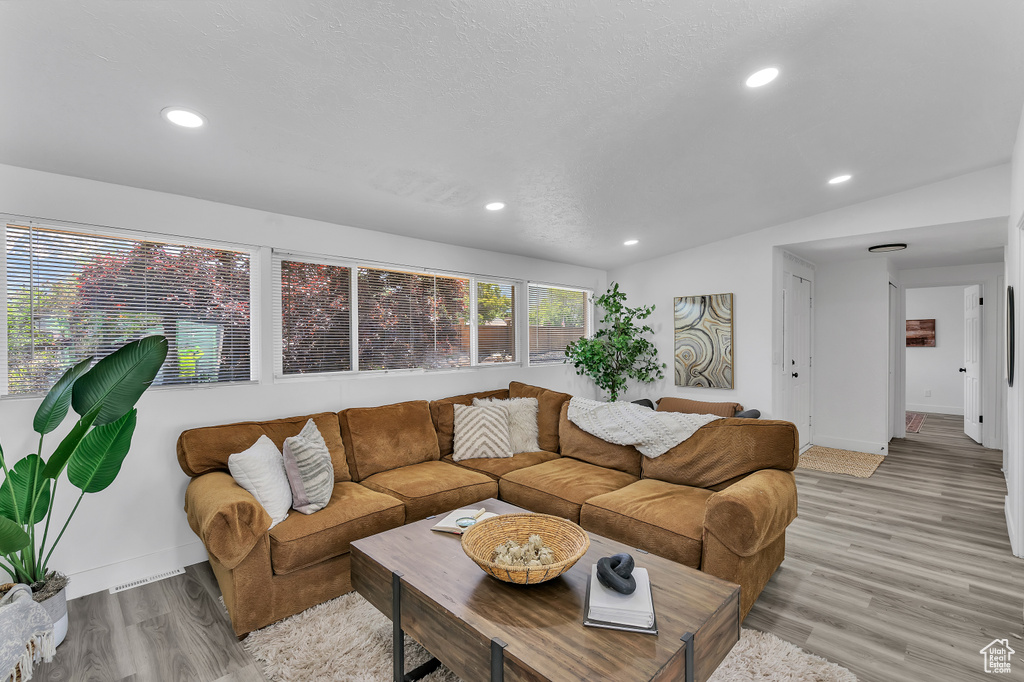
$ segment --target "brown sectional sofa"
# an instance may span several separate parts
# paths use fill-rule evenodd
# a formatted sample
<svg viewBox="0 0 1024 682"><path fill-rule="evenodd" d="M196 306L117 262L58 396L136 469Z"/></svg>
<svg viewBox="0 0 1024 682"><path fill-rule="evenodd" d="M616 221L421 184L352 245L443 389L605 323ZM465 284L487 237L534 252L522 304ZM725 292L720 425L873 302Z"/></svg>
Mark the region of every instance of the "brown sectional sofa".
<svg viewBox="0 0 1024 682"><path fill-rule="evenodd" d="M795 427L788 422L729 418L712 422L658 459L644 458L635 448L607 443L581 430L566 418L569 395L512 381L509 388L430 401L416 401L275 420L190 429L182 433L176 446L180 466L192 479L186 491L185 508L191 528L205 544L236 633L241 635L349 591L349 545L353 540L495 496L528 509L567 517L592 531L740 584L742 613L744 617L784 556L785 529L796 516L795 468L798 442ZM285 438L298 433L308 418L313 418L328 444L335 470L335 490L327 507L309 516L295 512L271 530L269 514L227 474L227 458L267 434L280 449ZM539 452L519 453L510 458L452 461L454 404L471 404L474 397L537 397L538 402ZM658 409L683 409L687 406L663 399Z"/></svg>

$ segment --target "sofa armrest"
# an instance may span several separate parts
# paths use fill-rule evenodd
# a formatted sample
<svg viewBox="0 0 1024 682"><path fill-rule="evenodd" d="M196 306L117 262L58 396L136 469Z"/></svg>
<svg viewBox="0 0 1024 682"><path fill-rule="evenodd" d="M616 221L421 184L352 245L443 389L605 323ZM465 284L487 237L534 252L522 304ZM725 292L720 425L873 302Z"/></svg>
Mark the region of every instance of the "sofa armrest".
<svg viewBox="0 0 1024 682"><path fill-rule="evenodd" d="M730 550L739 556L752 556L782 535L786 528L797 516L797 493L793 472L774 469L764 469L752 473L733 485L712 495L707 504L704 522L705 530L713 535Z"/></svg>
<svg viewBox="0 0 1024 682"><path fill-rule="evenodd" d="M270 516L250 493L237 484L228 472L214 471L199 476L191 480L185 493L185 509L189 525L213 556L226 568L232 569L242 561L269 529L272 521Z"/></svg>

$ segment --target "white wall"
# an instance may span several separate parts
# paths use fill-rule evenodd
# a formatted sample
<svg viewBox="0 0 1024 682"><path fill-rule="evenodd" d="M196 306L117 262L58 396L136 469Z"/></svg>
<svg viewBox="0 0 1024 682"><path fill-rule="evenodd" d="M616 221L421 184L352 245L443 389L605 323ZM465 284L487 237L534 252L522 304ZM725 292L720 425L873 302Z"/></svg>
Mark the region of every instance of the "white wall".
<svg viewBox="0 0 1024 682"><path fill-rule="evenodd" d="M269 277L262 277L261 381L250 385L217 387L152 389L140 400L138 426L131 451L116 482L105 492L86 498L50 564L72 575L71 597L206 559L205 550L188 527L182 507L187 480L175 460L175 442L181 430L195 426L284 416L417 399L426 399L505 386L513 379L596 398L592 382L574 374L570 366L485 368L426 374L366 375L343 379L273 382L272 373ZM44 220L58 220L261 246L261 264L269 267L270 247L432 268L585 287L601 293L607 285L604 271L425 241L166 194L0 165L0 212ZM0 401L0 437L9 458L19 458L35 447L30 426L39 399L5 398ZM65 517L72 499L66 483L57 503L57 518ZM52 434L45 452L51 452L63 433Z"/></svg>
<svg viewBox="0 0 1024 682"><path fill-rule="evenodd" d="M1024 114L1022 116L1012 157L1012 171L1010 187L1010 209L1008 225L1008 243L1005 256L1006 284L1014 287L1015 295L1016 347L1015 351L1016 365L1014 384L1007 392L1007 442L1004 453L1004 472L1007 480L1006 517L1012 544L1016 555L1024 558L1024 366L1022 332L1024 325L1021 301L1024 296L1024 243L1020 232L1024 227Z"/></svg>
<svg viewBox="0 0 1024 682"><path fill-rule="evenodd" d="M670 365L673 357L673 296L734 292L734 327L735 389L676 388L671 370L662 381L650 386L632 387L627 397L675 395L701 400L737 401L749 408L758 408L769 418L773 413L773 371L781 366L781 289L773 285L782 272L776 270L774 247L801 242L1006 216L1008 212L1008 166L999 166L728 239L611 270L608 278L619 282L632 303L654 303L658 308L649 320L656 331L654 340L664 361ZM875 400L884 400L884 389Z"/></svg>
<svg viewBox="0 0 1024 682"><path fill-rule="evenodd" d="M960 286L950 287L916 288L906 289L906 319L935 319L936 335L934 347L906 347L906 410L958 415L964 414L963 374L959 370L963 365L964 334L963 303L964 288Z"/></svg>
<svg viewBox="0 0 1024 682"><path fill-rule="evenodd" d="M888 431L888 377L889 281L888 264L885 258L867 258L853 261L819 265L815 273L813 382L815 400L812 406L813 443L822 446L883 454L887 453Z"/></svg>

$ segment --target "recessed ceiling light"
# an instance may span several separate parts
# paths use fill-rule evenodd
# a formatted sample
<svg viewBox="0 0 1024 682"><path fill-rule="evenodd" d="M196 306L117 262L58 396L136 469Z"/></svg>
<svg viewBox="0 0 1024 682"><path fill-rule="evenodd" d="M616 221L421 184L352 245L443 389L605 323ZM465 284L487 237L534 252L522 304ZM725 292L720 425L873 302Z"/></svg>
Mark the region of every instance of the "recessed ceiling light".
<svg viewBox="0 0 1024 682"><path fill-rule="evenodd" d="M629 246L635 245L639 243L639 239L630 239L625 241L624 240L624 245Z"/></svg>
<svg viewBox="0 0 1024 682"><path fill-rule="evenodd" d="M490 211L496 211L501 210L505 207L505 203L501 202L492 202L485 205L485 208Z"/></svg>
<svg viewBox="0 0 1024 682"><path fill-rule="evenodd" d="M904 243L893 243L891 244L884 244L872 246L868 248L868 251L874 253L880 253L898 251L906 249L908 244Z"/></svg>
<svg viewBox="0 0 1024 682"><path fill-rule="evenodd" d="M832 178L828 180L828 184L833 185L840 184L849 181L853 176L849 174L843 174Z"/></svg>
<svg viewBox="0 0 1024 682"><path fill-rule="evenodd" d="M747 87L755 88L763 86L775 80L779 74L779 69L775 67L769 67L760 70L754 73L747 78L746 83Z"/></svg>
<svg viewBox="0 0 1024 682"><path fill-rule="evenodd" d="M160 112L164 118L175 125L188 128L197 128L202 126L206 123L204 117L196 112L178 107L167 107Z"/></svg>

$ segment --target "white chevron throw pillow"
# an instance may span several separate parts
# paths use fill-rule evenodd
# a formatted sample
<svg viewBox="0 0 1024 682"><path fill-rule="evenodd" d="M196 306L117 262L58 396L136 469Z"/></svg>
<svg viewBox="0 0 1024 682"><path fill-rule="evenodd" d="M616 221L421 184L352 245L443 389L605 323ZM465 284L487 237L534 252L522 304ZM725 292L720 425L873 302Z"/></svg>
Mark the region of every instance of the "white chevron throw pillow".
<svg viewBox="0 0 1024 682"><path fill-rule="evenodd" d="M510 441L507 406L497 404L474 407L454 404L454 448L453 459L457 461L479 458L498 458L511 457L513 454Z"/></svg>

